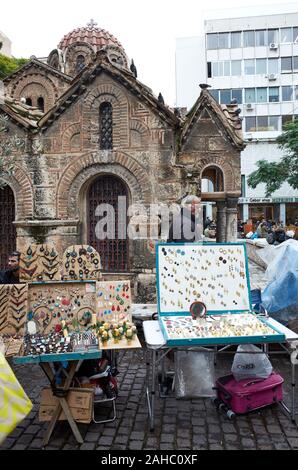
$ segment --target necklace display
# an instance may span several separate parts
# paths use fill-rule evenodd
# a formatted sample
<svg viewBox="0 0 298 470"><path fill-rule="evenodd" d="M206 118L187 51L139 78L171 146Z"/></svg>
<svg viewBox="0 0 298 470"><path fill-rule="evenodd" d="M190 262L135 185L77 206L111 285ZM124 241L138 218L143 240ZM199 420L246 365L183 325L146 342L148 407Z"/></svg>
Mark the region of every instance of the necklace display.
<svg viewBox="0 0 298 470"><path fill-rule="evenodd" d="M247 337L271 335L276 335L279 333L261 321L252 313L248 313L246 314L233 314L210 316L205 319L201 319L193 320L191 316L176 317L162 317L161 321L169 339L203 338L238 337Z"/></svg>
<svg viewBox="0 0 298 470"><path fill-rule="evenodd" d="M61 280L61 265L59 256L53 244L43 244L41 245L30 245L20 257L20 279L25 282L31 281L39 281L37 282Z"/></svg>
<svg viewBox="0 0 298 470"><path fill-rule="evenodd" d="M13 335L18 334L23 334L25 330L25 326L27 317L27 305L28 307L27 298L28 288L27 284L12 284L10 285L4 285L0 286L0 331L3 335L5 333Z"/></svg>
<svg viewBox="0 0 298 470"><path fill-rule="evenodd" d="M93 247L86 245L74 245L73 247L69 247L64 253L62 263L62 280L101 280L101 264L100 257L98 253Z"/></svg>
<svg viewBox="0 0 298 470"><path fill-rule="evenodd" d="M160 313L188 312L191 304L199 299L205 303L208 311L250 310L248 281L245 260L245 253L243 245L174 245L162 245L158 247L158 289Z"/></svg>
<svg viewBox="0 0 298 470"><path fill-rule="evenodd" d="M28 300L28 320L34 319L39 326L39 330L47 334L58 324L62 321L65 321L70 330L84 328L92 323L92 316L96 310L96 287L95 283L84 283L58 282L60 283L46 284L42 285L36 284L29 285Z"/></svg>
<svg viewBox="0 0 298 470"><path fill-rule="evenodd" d="M98 311L97 319L112 322L117 322L126 320L131 321L132 317L131 308L131 290L130 281L121 281L117 282L97 282L97 313Z"/></svg>

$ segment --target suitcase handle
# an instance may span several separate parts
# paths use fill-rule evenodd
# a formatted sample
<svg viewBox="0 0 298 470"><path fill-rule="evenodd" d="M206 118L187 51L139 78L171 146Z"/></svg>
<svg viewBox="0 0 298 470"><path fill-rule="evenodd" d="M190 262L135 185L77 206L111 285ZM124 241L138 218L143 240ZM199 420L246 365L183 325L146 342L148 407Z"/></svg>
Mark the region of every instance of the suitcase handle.
<svg viewBox="0 0 298 470"><path fill-rule="evenodd" d="M246 387L253 385L256 383L264 381L264 379L262 378L254 378L256 379L252 379L247 382L248 383L243 384L243 388Z"/></svg>

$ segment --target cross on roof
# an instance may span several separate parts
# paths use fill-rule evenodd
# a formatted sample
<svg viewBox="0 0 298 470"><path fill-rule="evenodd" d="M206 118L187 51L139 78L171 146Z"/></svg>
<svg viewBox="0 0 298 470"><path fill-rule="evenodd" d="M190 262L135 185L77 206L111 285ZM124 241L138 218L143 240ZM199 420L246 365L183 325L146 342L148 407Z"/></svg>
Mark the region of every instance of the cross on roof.
<svg viewBox="0 0 298 470"><path fill-rule="evenodd" d="M98 25L95 21L96 20L91 19L89 23L87 23L87 26L92 29Z"/></svg>

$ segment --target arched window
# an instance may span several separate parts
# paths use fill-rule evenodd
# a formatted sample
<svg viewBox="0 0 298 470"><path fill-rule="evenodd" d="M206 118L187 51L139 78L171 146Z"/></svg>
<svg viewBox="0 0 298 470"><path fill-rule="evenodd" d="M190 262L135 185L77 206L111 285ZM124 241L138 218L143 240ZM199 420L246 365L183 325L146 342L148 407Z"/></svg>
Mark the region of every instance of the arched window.
<svg viewBox="0 0 298 470"><path fill-rule="evenodd" d="M44 99L43 97L39 97L37 101L37 106L43 113L44 111Z"/></svg>
<svg viewBox="0 0 298 470"><path fill-rule="evenodd" d="M28 97L27 99L26 97L26 105L31 106L32 106L32 99Z"/></svg>
<svg viewBox="0 0 298 470"><path fill-rule="evenodd" d="M10 186L6 185L0 192L0 218L1 222L0 227L0 269L5 269L7 266L7 257L10 253L16 249L16 229L13 223L15 220L15 201L13 192Z"/></svg>
<svg viewBox="0 0 298 470"><path fill-rule="evenodd" d="M78 55L76 59L76 72L79 73L85 66L85 57L82 55Z"/></svg>
<svg viewBox="0 0 298 470"><path fill-rule="evenodd" d="M112 110L112 106L109 102L105 102L100 105L99 113L100 113L99 119L100 129L100 149L104 150L113 149L113 123Z"/></svg>
<svg viewBox="0 0 298 470"><path fill-rule="evenodd" d="M208 166L210 167L205 168L202 175L202 191L205 192L223 192L224 190L224 183L223 172L218 167L212 166Z"/></svg>

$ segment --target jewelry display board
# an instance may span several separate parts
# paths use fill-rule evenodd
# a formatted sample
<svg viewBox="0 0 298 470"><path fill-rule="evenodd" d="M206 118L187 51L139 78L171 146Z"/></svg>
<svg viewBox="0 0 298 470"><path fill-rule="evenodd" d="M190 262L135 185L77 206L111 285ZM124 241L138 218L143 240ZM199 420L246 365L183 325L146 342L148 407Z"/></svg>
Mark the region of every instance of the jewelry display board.
<svg viewBox="0 0 298 470"><path fill-rule="evenodd" d="M160 321L161 329L166 340L168 346L176 346L180 344L191 343L203 345L234 344L255 342L256 343L262 343L283 341L285 338L281 332L266 323L266 319L259 319L255 314L247 312L238 314L226 314L210 315L204 318L194 320L191 316L161 316Z"/></svg>
<svg viewBox="0 0 298 470"><path fill-rule="evenodd" d="M65 282L43 283L35 283L29 284L28 295L28 320L34 320L38 326L38 332L42 334L47 334L54 329L56 324L61 324L63 320L69 331L76 330L83 330L87 327L92 324L92 316L96 311L96 282L91 281L87 282Z"/></svg>
<svg viewBox="0 0 298 470"><path fill-rule="evenodd" d="M101 263L100 256L96 250L92 247L88 245L75 245L70 247L65 251L63 255L62 266L62 280L85 280L101 280Z"/></svg>
<svg viewBox="0 0 298 470"><path fill-rule="evenodd" d="M158 244L157 249L158 309L160 326L165 339L168 346L183 346L192 344L203 345L279 342L285 339L284 335L276 329L266 324L266 319L257 317L251 310L249 273L245 245L236 243L218 244L194 244ZM190 312L194 302L202 302L206 308L206 316L199 318L193 317Z"/></svg>
<svg viewBox="0 0 298 470"><path fill-rule="evenodd" d="M128 321L132 321L132 311L131 307L132 303L131 294L131 288L130 281L120 281L116 282L97 282L97 318L100 322L102 320L110 322Z"/></svg>
<svg viewBox="0 0 298 470"><path fill-rule="evenodd" d="M27 284L12 284L10 285L0 285L0 334L11 335L23 335L25 331L25 327L27 319L27 298L28 288Z"/></svg>
<svg viewBox="0 0 298 470"><path fill-rule="evenodd" d="M196 301L202 301L206 306L208 312L238 312L250 310L250 288L247 263L246 248L244 244L194 244L158 244L157 249L157 273L158 309L160 314L188 314L192 303Z"/></svg>
<svg viewBox="0 0 298 470"><path fill-rule="evenodd" d="M61 259L54 245L52 244L46 244L36 245L32 244L20 255L20 278L21 282L32 282L36 281L41 282L61 280Z"/></svg>

